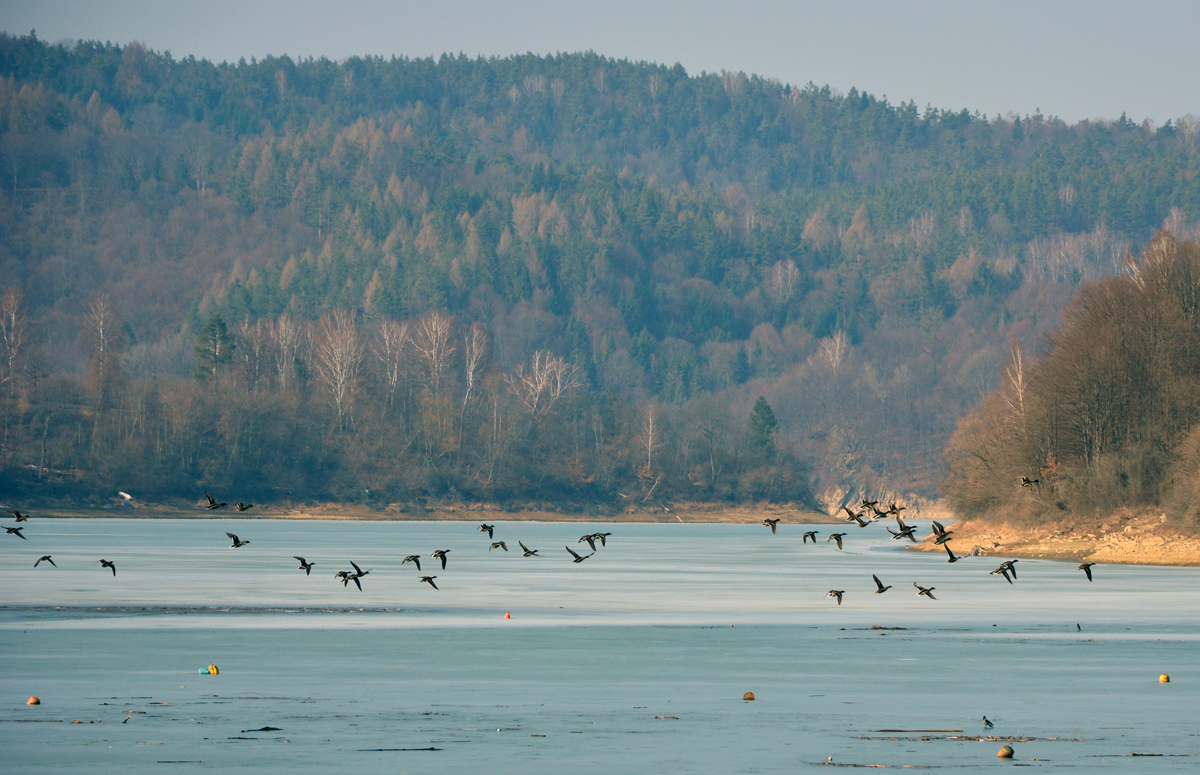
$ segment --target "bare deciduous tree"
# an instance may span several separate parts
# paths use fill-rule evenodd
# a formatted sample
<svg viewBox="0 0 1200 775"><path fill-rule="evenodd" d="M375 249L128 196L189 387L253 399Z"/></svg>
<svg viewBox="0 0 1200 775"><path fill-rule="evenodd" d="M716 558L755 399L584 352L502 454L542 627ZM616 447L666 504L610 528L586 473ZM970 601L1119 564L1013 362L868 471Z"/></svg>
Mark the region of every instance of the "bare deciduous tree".
<svg viewBox="0 0 1200 775"><path fill-rule="evenodd" d="M1058 191L1059 202L1065 215L1069 215L1073 213L1078 200L1078 193L1076 188L1070 183L1061 185Z"/></svg>
<svg viewBox="0 0 1200 775"><path fill-rule="evenodd" d="M475 389L485 364L490 348L490 339L486 327L479 323L473 323L464 336L464 376L465 386L462 410L464 414L475 395Z"/></svg>
<svg viewBox="0 0 1200 775"><path fill-rule="evenodd" d="M727 94L731 99L735 99L741 96L748 82L746 74L740 70L735 72L723 72L721 75L722 84Z"/></svg>
<svg viewBox="0 0 1200 775"><path fill-rule="evenodd" d="M271 343L271 334L269 324L261 320L251 323L244 319L237 328L238 344L235 353L240 363L247 387L252 390L258 387L260 379L269 371L268 350Z"/></svg>
<svg viewBox="0 0 1200 775"><path fill-rule="evenodd" d="M911 217L909 222L910 228L910 232L915 242L919 245L924 245L933 231L936 224L936 217L932 211L928 211L918 216Z"/></svg>
<svg viewBox="0 0 1200 775"><path fill-rule="evenodd" d="M576 367L563 359L544 351L537 351L533 357L528 370L520 364L511 374L505 375L505 380L511 391L518 399L534 421L548 414L562 395L579 384L579 377Z"/></svg>
<svg viewBox="0 0 1200 775"><path fill-rule="evenodd" d="M656 98L662 83L662 77L660 73L656 71L651 73L648 78L647 87L652 99Z"/></svg>
<svg viewBox="0 0 1200 775"><path fill-rule="evenodd" d="M771 293L778 298L781 305L786 305L794 294L799 277L799 271L794 261L791 258L778 262L769 270L767 284Z"/></svg>
<svg viewBox="0 0 1200 775"><path fill-rule="evenodd" d="M550 88L553 101L556 107L561 105L565 91L565 81L560 78L553 78L550 83Z"/></svg>
<svg viewBox="0 0 1200 775"><path fill-rule="evenodd" d="M334 403L338 416L339 430L344 430L344 417L352 409L354 395L358 384L359 372L364 353L363 346L353 311L339 309L323 317L319 325L314 350L314 359L318 377Z"/></svg>
<svg viewBox="0 0 1200 775"><path fill-rule="evenodd" d="M297 362L308 337L308 332L303 326L292 319L288 314L284 313L279 317L271 328L270 333L274 349L276 378L280 391L287 391L295 376Z"/></svg>
<svg viewBox="0 0 1200 775"><path fill-rule="evenodd" d="M210 179L213 160L212 150L208 143L202 140L198 140L188 144L184 154L192 180L197 192L203 195L206 191L207 185Z"/></svg>
<svg viewBox="0 0 1200 775"><path fill-rule="evenodd" d="M597 91L602 95L606 94L607 82L607 70L603 67L598 67L593 73L592 77L593 83Z"/></svg>
<svg viewBox="0 0 1200 775"><path fill-rule="evenodd" d="M1177 126L1184 141L1189 149L1194 148L1196 143L1197 137L1200 136L1200 118L1191 114L1187 114L1177 120Z"/></svg>
<svg viewBox="0 0 1200 775"><path fill-rule="evenodd" d="M0 366L3 370L0 374L0 384L9 386L11 392L15 395L16 376L28 328L27 316L23 307L23 294L13 289L7 289L0 296Z"/></svg>
<svg viewBox="0 0 1200 775"><path fill-rule="evenodd" d="M1019 344L1014 344L1011 349L1009 361L1005 368L1005 383L1004 398L1013 416L1023 420L1026 415L1026 398L1029 386L1026 374L1024 350Z"/></svg>
<svg viewBox="0 0 1200 775"><path fill-rule="evenodd" d="M418 321L412 340L412 344L424 367L427 387L432 394L436 395L441 392L446 373L449 368L451 357L456 350L452 337L454 325L454 318L436 311L427 314Z"/></svg>
<svg viewBox="0 0 1200 775"><path fill-rule="evenodd" d="M114 346L114 334L119 321L115 309L110 302L107 294L101 293L91 303L84 323L94 349L94 361L99 385L103 386L108 373L108 369Z"/></svg>
<svg viewBox="0 0 1200 775"><path fill-rule="evenodd" d="M525 93L529 95L544 92L546 87L546 77L543 75L531 75L524 76L522 83Z"/></svg>
<svg viewBox="0 0 1200 775"><path fill-rule="evenodd" d="M844 331L839 330L833 336L825 338L820 341L820 356L822 361L826 363L833 373L837 374L845 358L849 345L847 337Z"/></svg>
<svg viewBox="0 0 1200 775"><path fill-rule="evenodd" d="M663 445L661 439L662 433L661 426L654 406L649 406L646 411L638 439L639 446L646 452L645 470L648 476L653 470L653 452Z"/></svg>
<svg viewBox="0 0 1200 775"><path fill-rule="evenodd" d="M385 317L379 325L375 342L375 354L380 362L386 390L385 404L390 407L394 404L394 397L406 365L406 357L409 344L409 325L408 321L398 322Z"/></svg>

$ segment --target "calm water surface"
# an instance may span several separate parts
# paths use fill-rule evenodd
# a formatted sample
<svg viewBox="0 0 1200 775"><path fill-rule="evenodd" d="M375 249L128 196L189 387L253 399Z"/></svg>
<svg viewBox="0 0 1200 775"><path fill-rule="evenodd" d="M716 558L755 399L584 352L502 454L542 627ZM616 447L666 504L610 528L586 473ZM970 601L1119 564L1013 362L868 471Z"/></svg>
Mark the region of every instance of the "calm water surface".
<svg viewBox="0 0 1200 775"><path fill-rule="evenodd" d="M999 560L906 553L877 525L849 533L842 553L824 539L836 526L780 525L779 535L748 525L496 523L496 537L515 551L488 551L489 540L473 523L214 520L32 519L26 541L0 535L0 770L7 772L290 771L587 773L824 771L829 763L956 770L1016 765L1081 772L1194 772L1200 762L1200 738L1193 721L1197 705L1200 575L1193 569L1097 566L1092 585L1072 563L1020 560L1016 585L989 574ZM613 533L607 545L582 564L572 564L564 544L586 554L578 535L598 530ZM332 578L352 561L369 570L361 592ZM994 755L1007 738L1016 738L1016 763L999 762ZM916 597L913 581L936 588L937 601ZM317 563L310 577L297 569L293 554ZM820 544L801 545L801 532L819 529ZM252 542L231 551L225 530ZM31 567L42 554L52 554L59 567ZM400 562L408 554L422 555L422 572ZM116 578L96 564L100 556L117 562ZM517 539L544 555L522 559ZM872 572L894 589L876 596ZM197 674L210 661L221 667L219 677ZM842 607L826 596L831 588L846 590ZM417 582L420 575L436 575L439 591ZM429 553L450 549L446 570ZM43 698L41 707L23 705L31 693Z"/></svg>

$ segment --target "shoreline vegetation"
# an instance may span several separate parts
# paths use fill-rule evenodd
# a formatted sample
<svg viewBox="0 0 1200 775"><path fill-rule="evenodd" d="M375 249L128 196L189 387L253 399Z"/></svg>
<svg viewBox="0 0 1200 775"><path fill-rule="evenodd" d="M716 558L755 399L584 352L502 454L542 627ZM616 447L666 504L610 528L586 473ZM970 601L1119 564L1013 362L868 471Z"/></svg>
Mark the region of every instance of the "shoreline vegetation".
<svg viewBox="0 0 1200 775"><path fill-rule="evenodd" d="M834 516L805 509L794 504L749 504L728 506L697 503L676 504L668 512L660 508L634 508L618 513L570 513L543 508L507 509L492 504L474 503L426 508L395 504L383 509L333 503L315 505L256 509L250 512L216 512L183 506L145 505L114 509L74 507L51 509L39 515L43 518L221 519L342 520L381 521L536 521L563 522L756 524L765 518L782 518L781 525L826 524L841 522ZM924 506L919 517L907 521L921 524L927 519L944 519L955 535L952 545L958 555L1073 560L1101 563L1173 566L1200 566L1200 537L1185 534L1168 525L1166 516L1156 510L1122 510L1102 518L1075 517L1061 524L1029 525L983 520L954 520L935 503ZM928 538L910 550L940 554L945 550Z"/></svg>

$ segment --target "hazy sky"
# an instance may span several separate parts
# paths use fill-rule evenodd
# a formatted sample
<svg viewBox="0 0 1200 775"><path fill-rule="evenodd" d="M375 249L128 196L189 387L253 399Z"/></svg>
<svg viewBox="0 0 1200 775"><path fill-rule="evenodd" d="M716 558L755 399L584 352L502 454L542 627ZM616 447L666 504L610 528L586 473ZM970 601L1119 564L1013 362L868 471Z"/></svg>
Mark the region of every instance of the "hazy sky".
<svg viewBox="0 0 1200 775"><path fill-rule="evenodd" d="M828 84L844 92L853 86L898 102L910 99L941 108L979 110L988 114L1041 112L1074 121L1084 118L1151 118L1158 123L1188 113L1200 113L1200 54L1194 40L1200 27L1200 2L1175 0L1112 1L1102 0L973 2L969 0L911 0L907 2L791 2L684 0L446 0L282 1L226 0L0 0L0 29L20 35L35 29L43 40L96 39L124 43L135 39L180 58L189 54L219 61L271 54L340 58L357 54L427 56L445 52L489 55L593 51L609 56L684 65L689 72L743 70L797 84Z"/></svg>

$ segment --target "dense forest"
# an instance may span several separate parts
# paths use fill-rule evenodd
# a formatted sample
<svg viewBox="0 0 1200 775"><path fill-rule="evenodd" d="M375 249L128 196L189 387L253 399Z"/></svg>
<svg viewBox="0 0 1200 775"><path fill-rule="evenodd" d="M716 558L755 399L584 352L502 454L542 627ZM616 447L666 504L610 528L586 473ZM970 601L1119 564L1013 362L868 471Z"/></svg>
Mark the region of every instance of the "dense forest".
<svg viewBox="0 0 1200 775"><path fill-rule="evenodd" d="M1067 124L1051 116L999 116L890 103L861 91L790 85L738 72L689 74L681 68L581 54L485 58L207 61L175 58L139 44L57 43L0 34L0 286L4 291L1 475L6 492L82 499L120 487L154 497L194 496L200 486L235 489L263 502L326 498L378 504L460 498L607 509L690 500L834 501L852 491L936 496L944 447L957 421L995 387L1015 344L1036 351L1081 283L1118 274L1128 253L1161 229L1192 237L1200 210L1200 121L1188 116L1158 127L1125 119Z"/></svg>
<svg viewBox="0 0 1200 775"><path fill-rule="evenodd" d="M975 411L963 418L949 445L945 490L951 506L961 514L1045 521L1072 515L1108 512L1117 507L1162 506L1179 525L1193 530L1200 525L1200 243L1181 243L1164 231L1135 259L1130 259L1125 275L1086 283L1064 312L1063 323L1045 357L1033 361L1014 345L1000 384Z"/></svg>

